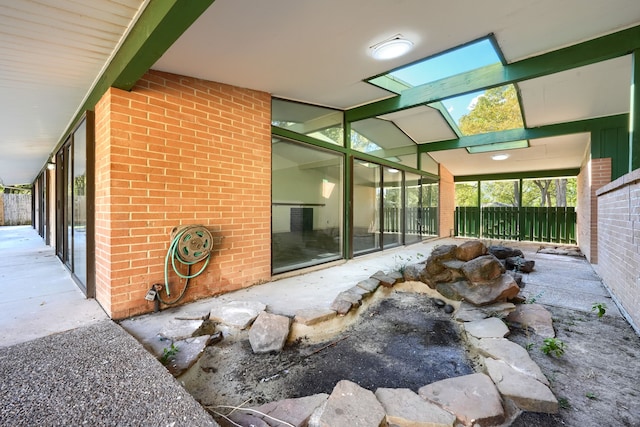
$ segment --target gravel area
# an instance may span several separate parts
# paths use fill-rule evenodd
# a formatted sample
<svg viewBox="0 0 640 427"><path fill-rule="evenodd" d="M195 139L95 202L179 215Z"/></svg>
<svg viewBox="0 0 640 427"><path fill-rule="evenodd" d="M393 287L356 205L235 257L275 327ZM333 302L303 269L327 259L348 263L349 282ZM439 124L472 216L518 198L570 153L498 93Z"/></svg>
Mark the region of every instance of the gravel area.
<svg viewBox="0 0 640 427"><path fill-rule="evenodd" d="M118 325L110 321L103 321L91 326L49 336L25 343L0 349L0 425L7 426L187 426L217 426L215 422L179 383L167 371L160 363Z"/></svg>

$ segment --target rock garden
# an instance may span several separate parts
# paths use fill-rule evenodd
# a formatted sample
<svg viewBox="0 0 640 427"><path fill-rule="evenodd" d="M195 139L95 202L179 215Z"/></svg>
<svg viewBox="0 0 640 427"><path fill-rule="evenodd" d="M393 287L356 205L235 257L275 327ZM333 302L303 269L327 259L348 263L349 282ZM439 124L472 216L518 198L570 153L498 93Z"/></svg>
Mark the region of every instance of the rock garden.
<svg viewBox="0 0 640 427"><path fill-rule="evenodd" d="M270 312L268 306L256 301L213 302L209 312L197 317L175 317L154 336L138 337L216 419L222 426L523 426L572 425L566 414L568 399L555 391L558 365L562 366L565 350L570 352L570 341L557 337L553 312L522 292L528 276L537 266L518 249L471 241L456 245L437 246L427 259L401 266L400 271L379 271L338 294L330 306L301 310L293 318ZM639 354L637 335L625 328L623 338L633 347L628 353ZM588 321L601 321L597 313L582 314ZM562 313L562 321L574 313ZM601 397L586 398L591 404Z"/></svg>

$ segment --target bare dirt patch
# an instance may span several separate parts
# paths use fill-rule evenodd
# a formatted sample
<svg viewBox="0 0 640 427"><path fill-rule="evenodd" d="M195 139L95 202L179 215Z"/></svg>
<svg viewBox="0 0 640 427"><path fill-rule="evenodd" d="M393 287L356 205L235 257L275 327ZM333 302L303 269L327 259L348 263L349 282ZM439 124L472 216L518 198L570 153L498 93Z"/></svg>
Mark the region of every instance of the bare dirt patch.
<svg viewBox="0 0 640 427"><path fill-rule="evenodd" d="M219 405L236 405L256 406L262 403L323 392L329 394L340 379L347 379L373 391L380 387L417 389L437 380L471 373L479 367L460 338L458 324L426 295L393 291L386 297L361 310L358 322L322 343L313 343L303 339L287 345L281 353L254 355L246 337L241 334L207 349L196 365L179 379L193 396L209 409ZM564 356L558 357L542 353L543 337L513 328L508 338L526 348L548 378L561 407L559 414L522 413L511 425L521 427L575 426L579 427L622 426L640 426L640 385L640 339L622 317L608 314L599 319L595 313L550 306L546 305L553 316L557 337L566 345Z"/></svg>
<svg viewBox="0 0 640 427"><path fill-rule="evenodd" d="M288 398L306 396L318 393L330 393L338 381L348 379L374 392L379 387L417 389L427 384L442 379L474 373L473 363L460 336L459 325L426 295L422 294L393 292L385 298L359 313L359 321L327 341L312 344L303 338L289 345L280 353L254 355L246 339L227 340L207 349L196 365L180 378L191 393L205 406L226 405L238 405L250 398L252 405Z"/></svg>
<svg viewBox="0 0 640 427"><path fill-rule="evenodd" d="M622 317L606 315L600 318L594 313L547 306L553 317L557 338L565 343L565 354L560 357L545 355L541 350L544 339L515 329L508 338L528 349L530 355L550 381L552 390L560 402L560 412L556 415L525 413L512 425L519 427L571 426L582 427L619 426L640 426L640 369L640 338Z"/></svg>

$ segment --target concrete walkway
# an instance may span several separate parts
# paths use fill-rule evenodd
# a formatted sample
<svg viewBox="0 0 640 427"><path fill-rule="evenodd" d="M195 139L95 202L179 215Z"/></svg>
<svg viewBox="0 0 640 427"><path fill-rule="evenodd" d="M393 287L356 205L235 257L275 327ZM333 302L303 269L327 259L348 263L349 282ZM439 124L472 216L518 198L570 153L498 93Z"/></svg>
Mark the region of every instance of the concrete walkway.
<svg viewBox="0 0 640 427"><path fill-rule="evenodd" d="M84 326L108 319L106 314L95 300L86 298L72 279L70 274L55 255L53 248L45 245L42 239L32 227L27 226L0 227L0 315L0 347L8 346Z"/></svg>

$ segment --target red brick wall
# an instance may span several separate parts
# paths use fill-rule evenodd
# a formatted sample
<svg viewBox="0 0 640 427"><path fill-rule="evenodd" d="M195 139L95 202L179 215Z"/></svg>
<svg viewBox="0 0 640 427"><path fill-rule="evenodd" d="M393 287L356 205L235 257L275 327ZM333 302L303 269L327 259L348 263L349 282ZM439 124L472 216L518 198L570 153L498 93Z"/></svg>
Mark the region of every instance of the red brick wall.
<svg viewBox="0 0 640 427"><path fill-rule="evenodd" d="M451 236L451 232L454 228L455 208L455 185L453 175L444 167L440 164L439 169L440 180L439 197L439 237L447 237Z"/></svg>
<svg viewBox="0 0 640 427"><path fill-rule="evenodd" d="M640 170L636 170L604 186L597 192L598 204L598 273L614 295L636 328L640 325Z"/></svg>
<svg viewBox="0 0 640 427"><path fill-rule="evenodd" d="M211 262L203 274L190 282L184 302L249 286L270 279L271 146L269 94L187 77L152 71L145 75L131 92L111 88L96 107L96 298L113 318L123 318L151 311L154 305L143 298L152 284L164 282L164 258L170 243L170 232L177 225L204 224L212 231L214 243ZM171 274L172 299L178 295L183 283Z"/></svg>

